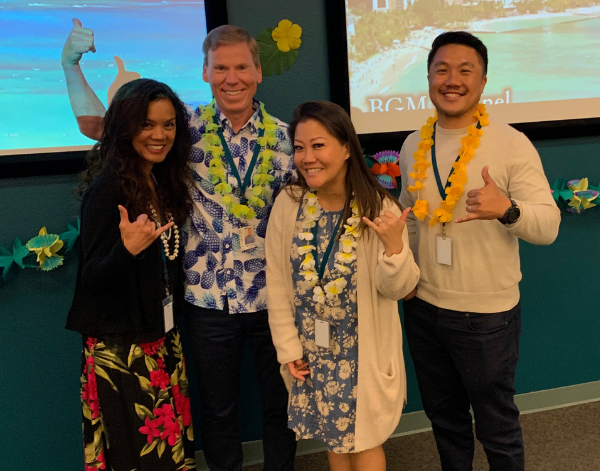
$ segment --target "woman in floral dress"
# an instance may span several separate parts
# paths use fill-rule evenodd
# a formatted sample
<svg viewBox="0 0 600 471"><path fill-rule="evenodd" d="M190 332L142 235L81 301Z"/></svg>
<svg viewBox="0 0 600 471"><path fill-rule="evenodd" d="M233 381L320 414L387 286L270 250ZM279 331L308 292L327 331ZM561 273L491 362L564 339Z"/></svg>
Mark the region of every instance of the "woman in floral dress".
<svg viewBox="0 0 600 471"><path fill-rule="evenodd" d="M271 214L266 241L269 320L283 375L290 390L289 427L295 431L298 439L317 438L327 445L331 470L385 470L385 457L381 445L396 428L406 397L405 373L402 352L402 340L397 301L412 291L417 284L419 273L408 244L405 223L410 208L402 210L390 194L379 185L366 166L359 142L348 115L339 106L326 102L307 102L295 110L290 132L295 148L295 161L299 174L298 183L290 186L278 196Z"/></svg>
<svg viewBox="0 0 600 471"><path fill-rule="evenodd" d="M105 116L103 136L88 155L88 169L83 173L79 193L83 195L81 210L80 256L74 297L67 321L67 328L79 332L83 337L81 392L85 470L138 471L169 471L195 469L193 437L187 379L179 333L173 324L173 296L181 287L178 225L186 219L190 204L188 162L191 147L184 105L168 86L154 80L140 79L124 85L116 94Z"/></svg>

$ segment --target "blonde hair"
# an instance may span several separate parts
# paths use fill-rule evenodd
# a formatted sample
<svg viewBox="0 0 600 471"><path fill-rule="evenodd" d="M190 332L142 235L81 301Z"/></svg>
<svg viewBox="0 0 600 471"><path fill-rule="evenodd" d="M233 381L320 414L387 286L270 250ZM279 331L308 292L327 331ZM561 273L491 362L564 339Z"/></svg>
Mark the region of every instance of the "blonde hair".
<svg viewBox="0 0 600 471"><path fill-rule="evenodd" d="M208 51L214 51L220 46L229 46L245 42L248 46L252 55L255 66L258 68L260 65L259 53L260 49L255 39L244 29L240 27L231 25L222 25L210 31L204 40L202 48L204 55L204 66L207 66L208 62Z"/></svg>

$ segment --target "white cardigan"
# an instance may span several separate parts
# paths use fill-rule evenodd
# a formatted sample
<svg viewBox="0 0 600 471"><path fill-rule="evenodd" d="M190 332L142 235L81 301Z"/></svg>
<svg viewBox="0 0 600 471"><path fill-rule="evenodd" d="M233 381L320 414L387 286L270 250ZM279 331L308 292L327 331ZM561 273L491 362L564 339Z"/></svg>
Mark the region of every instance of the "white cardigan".
<svg viewBox="0 0 600 471"><path fill-rule="evenodd" d="M413 290L419 279L419 271L409 247L407 230L403 232L404 247L401 253L388 257L376 233L368 227L358 239L357 256L358 354L358 378L355 447L356 452L373 448L384 443L397 427L406 399L406 378L402 347L402 335L397 302ZM303 349L295 321L294 292L290 266L291 251L296 220L299 207L284 189L276 199L271 213L266 236L267 282L269 322L283 377L290 391L293 378L285 364L303 357ZM400 216L399 208L390 201L385 200L384 210L388 209Z"/></svg>

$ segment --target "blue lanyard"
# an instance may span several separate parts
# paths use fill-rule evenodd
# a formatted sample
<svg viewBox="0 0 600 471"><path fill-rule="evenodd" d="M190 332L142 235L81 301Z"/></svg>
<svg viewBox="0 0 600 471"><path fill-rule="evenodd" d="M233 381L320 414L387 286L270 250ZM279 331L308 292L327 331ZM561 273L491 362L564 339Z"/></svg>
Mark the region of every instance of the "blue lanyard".
<svg viewBox="0 0 600 471"><path fill-rule="evenodd" d="M450 187L451 183L449 180L450 176L454 173L454 165L451 169L447 180L445 186L443 185L440 177L438 168L437 163L435 149L435 131L437 123L434 126L434 143L431 148L432 161L432 165L435 177L440 195L442 200L445 200L446 196L445 189ZM481 125L478 121L477 125L477 129L481 129ZM455 163L460 159L460 155L456 158Z"/></svg>
<svg viewBox="0 0 600 471"><path fill-rule="evenodd" d="M240 204L247 204L247 198L245 197L245 193L251 180L252 175L261 147L258 142L259 138L263 137L264 133L264 128L259 130L257 140L255 144L254 151L243 182L242 181L239 173L234 161L229 147L222 130L221 124L216 115L213 118L215 124L219 127L218 134L220 138L230 170L236 179L241 193L240 198Z"/></svg>
<svg viewBox="0 0 600 471"><path fill-rule="evenodd" d="M318 262L318 255L317 250L318 242L317 237L318 225L318 221L315 221L315 224L311 230L313 237L312 241L314 248L312 252L317 270L319 283L321 283L327 263L329 258L338 233L343 217L343 212L339 217L338 221L334 230L334 233L330 240L322 259L320 265Z"/></svg>

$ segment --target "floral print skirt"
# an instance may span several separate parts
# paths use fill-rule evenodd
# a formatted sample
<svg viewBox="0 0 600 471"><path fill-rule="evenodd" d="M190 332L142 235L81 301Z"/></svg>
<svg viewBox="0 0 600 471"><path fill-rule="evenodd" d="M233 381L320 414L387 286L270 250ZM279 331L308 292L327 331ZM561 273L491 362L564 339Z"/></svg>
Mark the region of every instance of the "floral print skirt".
<svg viewBox="0 0 600 471"><path fill-rule="evenodd" d="M148 470L157 471L196 470L187 379L179 332L174 328L163 337L147 343L137 343L123 337L109 336L102 338L85 337L82 355L81 397L83 420L85 471L99 470L116 471Z"/></svg>

